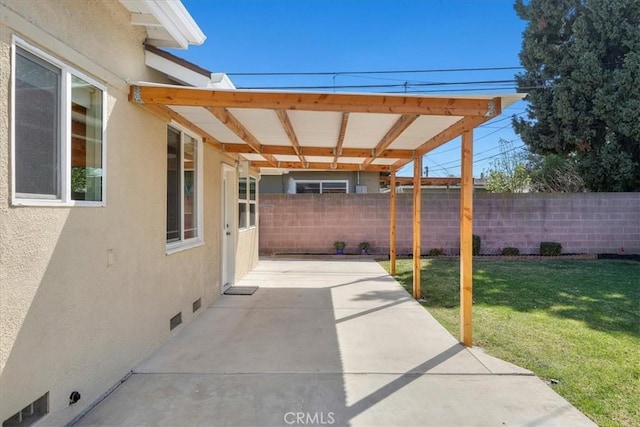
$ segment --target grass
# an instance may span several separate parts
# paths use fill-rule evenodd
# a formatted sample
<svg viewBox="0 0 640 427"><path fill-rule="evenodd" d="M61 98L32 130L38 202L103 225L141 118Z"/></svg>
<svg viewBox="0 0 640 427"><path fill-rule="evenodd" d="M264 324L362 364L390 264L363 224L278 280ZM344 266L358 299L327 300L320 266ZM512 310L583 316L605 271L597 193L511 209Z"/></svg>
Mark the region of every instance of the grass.
<svg viewBox="0 0 640 427"><path fill-rule="evenodd" d="M634 261L612 260L526 260L474 259L474 345L482 347L490 354L531 370L542 379L559 381L551 387L601 426L640 426L640 263ZM459 260L434 258L422 260L422 295L428 300L424 305L435 318L455 336L459 337ZM397 261L397 279L411 294L412 284L412 259ZM381 263L389 271L389 261Z"/></svg>

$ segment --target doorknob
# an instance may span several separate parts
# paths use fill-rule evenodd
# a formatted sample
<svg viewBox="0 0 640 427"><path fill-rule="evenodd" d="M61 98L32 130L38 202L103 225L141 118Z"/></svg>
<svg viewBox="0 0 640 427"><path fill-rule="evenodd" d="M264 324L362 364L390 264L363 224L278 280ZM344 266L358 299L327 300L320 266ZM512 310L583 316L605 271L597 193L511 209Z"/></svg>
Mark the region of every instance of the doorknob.
<svg viewBox="0 0 640 427"><path fill-rule="evenodd" d="M229 235L227 236L231 235L231 232L226 232L226 235Z"/></svg>

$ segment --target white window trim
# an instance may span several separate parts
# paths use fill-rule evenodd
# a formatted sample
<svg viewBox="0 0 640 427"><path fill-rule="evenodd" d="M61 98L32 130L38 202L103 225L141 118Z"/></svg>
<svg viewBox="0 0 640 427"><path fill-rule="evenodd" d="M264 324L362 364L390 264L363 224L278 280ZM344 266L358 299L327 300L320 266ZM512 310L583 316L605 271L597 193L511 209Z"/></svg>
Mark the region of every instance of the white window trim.
<svg viewBox="0 0 640 427"><path fill-rule="evenodd" d="M314 183L312 184L319 183L320 185L321 190L320 194L326 194L322 192L322 184L325 183L343 183L345 184L346 194L349 194L349 181L347 180L333 180L329 179L317 180L297 179L299 180L294 179L294 183L296 186L296 194L304 194L302 193L297 193L297 184L300 183Z"/></svg>
<svg viewBox="0 0 640 427"><path fill-rule="evenodd" d="M181 132L181 151L180 165L181 169L180 178L180 188L184 190L184 173L183 169L184 165L183 135L188 135L197 141L197 156L196 161L197 167L196 176L197 182L196 186L197 190L196 200L197 218L197 227L198 231L197 236L189 239L171 242L167 242L165 251L166 255L169 255L189 249L199 247L205 244L204 238L203 219L203 215L204 211L203 206L204 194L203 181L203 156L204 158L202 138L199 135L195 134L176 122L172 121L167 125ZM181 228L183 234L184 232L184 197L181 197Z"/></svg>
<svg viewBox="0 0 640 427"><path fill-rule="evenodd" d="M247 190L246 199L237 198L237 204L242 203L246 203L246 226L242 227L238 223L238 231L243 232L256 229L258 227L259 217L258 207L259 189L259 182L260 180L258 176L249 175L244 176L240 175L238 179L243 177L247 178L247 184L246 186ZM251 179L254 179L256 183L256 192L255 196L256 198L253 202L250 198L250 185ZM255 225L250 225L250 204L255 204L256 213L255 214L256 221Z"/></svg>
<svg viewBox="0 0 640 427"><path fill-rule="evenodd" d="M16 206L79 207L107 207L107 139L106 134L107 112L107 87L101 83L18 37L13 34L12 39L11 62L11 77L12 83L10 101L11 120L10 125L11 153L11 205ZM61 82L61 96L65 108L61 108L60 139L61 150L60 161L60 198L50 199L22 197L16 194L15 159L15 88L16 58L17 46L36 56L61 70L62 75ZM71 125L70 121L71 101L71 79L72 75L80 78L102 90L102 201L84 201L71 199Z"/></svg>

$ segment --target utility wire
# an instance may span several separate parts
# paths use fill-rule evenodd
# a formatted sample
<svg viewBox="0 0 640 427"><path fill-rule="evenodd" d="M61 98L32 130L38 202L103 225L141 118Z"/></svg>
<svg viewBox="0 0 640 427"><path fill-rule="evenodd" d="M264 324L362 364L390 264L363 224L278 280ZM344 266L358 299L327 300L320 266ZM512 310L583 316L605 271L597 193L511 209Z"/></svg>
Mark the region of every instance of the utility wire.
<svg viewBox="0 0 640 427"><path fill-rule="evenodd" d="M441 86L452 86L478 84L493 84L516 83L516 81L512 79L508 80L497 80L475 81L440 82L426 83L414 83L392 84L352 85L334 85L312 86L259 86L247 87L239 86L238 89L249 89L256 90L265 89L275 90L292 89L297 90L320 89L342 89L365 88L390 88L405 87L409 86L414 87Z"/></svg>
<svg viewBox="0 0 640 427"><path fill-rule="evenodd" d="M432 69L412 70L390 70L368 71L346 71L324 72L247 72L225 73L230 76L305 76L316 75L320 76L327 75L340 75L363 74L398 74L421 73L459 72L491 71L514 70L524 69L524 67L518 66L516 67L491 67L469 68Z"/></svg>

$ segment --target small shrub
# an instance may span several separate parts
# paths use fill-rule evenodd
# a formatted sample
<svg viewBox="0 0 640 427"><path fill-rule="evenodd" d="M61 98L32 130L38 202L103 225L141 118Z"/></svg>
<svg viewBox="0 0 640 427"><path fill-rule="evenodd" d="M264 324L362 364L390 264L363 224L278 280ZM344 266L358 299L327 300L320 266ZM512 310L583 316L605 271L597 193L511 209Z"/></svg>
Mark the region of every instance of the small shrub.
<svg viewBox="0 0 640 427"><path fill-rule="evenodd" d="M481 240L480 236L474 234L472 238L472 255L476 256L480 254L481 244Z"/></svg>
<svg viewBox="0 0 640 427"><path fill-rule="evenodd" d="M341 241L335 241L333 245L336 250L344 250L344 249L346 246L345 242Z"/></svg>
<svg viewBox="0 0 640 427"><path fill-rule="evenodd" d="M540 245L540 254L543 256L557 256L561 254L562 245L560 243L556 242L541 242Z"/></svg>
<svg viewBox="0 0 640 427"><path fill-rule="evenodd" d="M518 248L512 247L505 247L502 251L502 255L505 256L516 256L520 255L520 252Z"/></svg>
<svg viewBox="0 0 640 427"><path fill-rule="evenodd" d="M371 246L369 242L364 241L359 244L359 249L360 249L362 253L368 253L369 249L370 251Z"/></svg>
<svg viewBox="0 0 640 427"><path fill-rule="evenodd" d="M431 248L429 252L429 256L440 256L444 255L444 249L440 248Z"/></svg>

